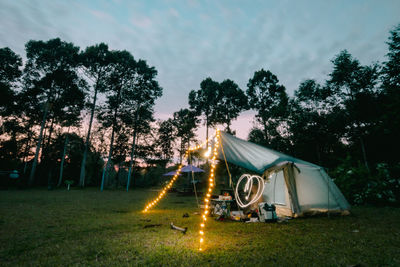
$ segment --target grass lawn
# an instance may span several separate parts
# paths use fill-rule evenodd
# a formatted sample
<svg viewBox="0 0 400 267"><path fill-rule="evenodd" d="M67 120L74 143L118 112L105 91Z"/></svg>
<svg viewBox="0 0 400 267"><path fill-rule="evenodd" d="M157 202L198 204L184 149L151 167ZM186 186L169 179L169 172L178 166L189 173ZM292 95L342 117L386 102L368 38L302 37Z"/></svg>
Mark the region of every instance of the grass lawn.
<svg viewBox="0 0 400 267"><path fill-rule="evenodd" d="M96 189L47 191L43 189L21 191L0 191L0 265L5 266L25 265L46 266L73 265L87 265L106 266L117 265L196 266L200 265L213 266L268 266L272 265L287 266L336 266L341 265L346 266L359 264L363 266L400 266L400 208L354 207L351 215L343 217L319 217L290 220L286 223L263 223L217 222L210 218L207 222L205 251L198 252L198 233L200 217L194 214L197 210L194 197L180 197L171 193L153 210L147 214L140 213L146 201L157 193L148 189L125 191L108 191L100 192ZM188 227L187 235L170 229L171 222L179 226ZM190 215L189 219L181 217L186 212ZM158 226L146 227L151 224Z"/></svg>

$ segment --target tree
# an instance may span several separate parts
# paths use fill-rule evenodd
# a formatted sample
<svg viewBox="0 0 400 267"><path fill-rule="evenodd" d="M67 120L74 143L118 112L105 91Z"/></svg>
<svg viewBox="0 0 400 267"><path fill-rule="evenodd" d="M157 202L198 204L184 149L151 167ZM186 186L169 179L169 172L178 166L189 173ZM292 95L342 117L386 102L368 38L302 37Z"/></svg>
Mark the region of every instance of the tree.
<svg viewBox="0 0 400 267"><path fill-rule="evenodd" d="M247 103L247 97L245 94L233 80L225 79L219 86L220 90L218 100L218 117L217 119L219 123L226 124L226 131L232 134L232 130L230 129L231 121L237 118L240 113L247 108L248 104Z"/></svg>
<svg viewBox="0 0 400 267"><path fill-rule="evenodd" d="M35 91L37 97L42 104L43 110L42 117L35 155L29 179L29 183L33 185L39 153L42 145L43 133L49 114L50 116L50 122L48 139L50 142L54 123L58 116L62 117L66 114L76 116L80 111L84 97L82 89L83 82L77 76L75 70L77 63L79 48L70 43L64 42L57 38L46 42L40 41L30 41L26 44L27 60L24 74L26 90L31 90Z"/></svg>
<svg viewBox="0 0 400 267"><path fill-rule="evenodd" d="M180 149L178 149L180 157L180 162L182 162L182 156L190 145L190 140L195 137L194 129L195 130L199 121L196 117L196 113L188 109L181 109L178 111L173 113L173 121L176 131L176 135L180 140Z"/></svg>
<svg viewBox="0 0 400 267"><path fill-rule="evenodd" d="M382 73L383 89L381 96L381 102L382 110L380 118L381 124L380 132L382 132L381 138L386 141L381 145L385 148L386 158L387 161L393 163L398 163L398 158L397 154L400 148L400 143L399 139L400 133L400 116L399 118L400 110L400 24L398 24L390 33L387 44L388 44L388 53L386 54L387 60L383 65Z"/></svg>
<svg viewBox="0 0 400 267"><path fill-rule="evenodd" d="M79 186L84 188L85 182L85 171L87 155L90 144L90 139L93 120L96 107L97 97L98 93L106 90L105 84L105 80L111 67L111 53L108 49L107 45L101 42L100 44L88 47L80 55L80 59L82 68L84 73L92 82L93 99L91 104L90 111L90 116L88 129L86 137L85 146L82 159L80 175Z"/></svg>
<svg viewBox="0 0 400 267"><path fill-rule="evenodd" d="M150 133L151 128L150 123L155 121L153 116L154 112L153 108L155 104L156 99L162 96L162 89L156 80L157 70L153 67L147 65L146 61L140 59L136 62L134 72L130 73L130 81L123 93L124 97L123 107L125 116L121 117L123 121L133 132L128 175L127 192L130 185L131 176L133 171L133 167L136 145L137 140L141 134L145 134Z"/></svg>
<svg viewBox="0 0 400 267"><path fill-rule="evenodd" d="M340 141L343 134L343 120L339 119L344 110L337 108L330 110L325 108L325 97L328 90L319 84L314 80L306 80L301 83L299 87L294 93L295 97L290 102L290 113L288 122L290 131L290 139L292 146L292 154L311 162L315 162L323 166L327 166L331 167L338 163L335 161L342 143ZM332 155L333 150L336 154Z"/></svg>
<svg viewBox="0 0 400 267"><path fill-rule="evenodd" d="M18 140L21 133L24 129L20 126L20 117L17 115L18 111L16 103L16 87L21 75L20 67L22 66L22 60L20 56L16 54L10 49L6 47L0 49L0 135L7 135L8 139L0 139L0 157L3 167L11 168L11 164L15 165L15 162L18 157L18 153L21 146L21 140Z"/></svg>
<svg viewBox="0 0 400 267"><path fill-rule="evenodd" d="M249 81L247 85L248 89L246 90L249 101L249 107L256 111L256 119L261 125L265 141L264 144L270 144L274 141L275 143L274 148L279 149L279 146L282 142L280 134L284 131L280 129L286 126L282 123L287 116L288 108L288 97L284 86L279 84L279 81L277 77L269 71L262 69L255 72L253 76Z"/></svg>
<svg viewBox="0 0 400 267"><path fill-rule="evenodd" d="M157 132L157 136L158 136L156 144L160 151L161 159L165 161L165 164L167 164L173 156L173 147L176 137L176 130L174 126L174 122L172 119L168 119L164 121L160 121L158 124L159 126Z"/></svg>
<svg viewBox="0 0 400 267"><path fill-rule="evenodd" d="M155 78L157 72L154 67L149 67L144 60L135 61L132 55L126 51L113 51L113 61L112 68L106 82L109 87L107 102L102 111L99 115L99 119L106 128L111 127L111 131L110 146L107 164L103 171L102 186L102 190L106 176L106 172L110 163L113 152L113 145L115 134L118 134L118 130L122 125L130 129L133 134L130 165L130 169L128 175L128 182L132 168L136 141L139 131L146 129L148 125L153 119L153 107L156 99L162 95L162 90Z"/></svg>
<svg viewBox="0 0 400 267"><path fill-rule="evenodd" d="M22 73L20 69L22 65L22 60L20 56L16 54L10 49L7 47L3 48L0 48L0 110L0 116L5 116L9 115L9 112L13 109L13 105L15 101L15 88L16 84Z"/></svg>
<svg viewBox="0 0 400 267"><path fill-rule="evenodd" d="M328 99L334 107L344 108L346 112L344 118L347 122L347 127L349 130L347 134L348 140L355 143L359 141L361 149L363 161L367 169L369 169L365 141L365 137L367 130L374 121L375 112L370 112L375 106L376 86L378 79L378 66L374 65L370 66L361 66L358 60L353 58L345 49L339 53L332 61L333 65L333 71L329 74L330 78L327 82L330 90L330 95ZM364 115L369 114L369 116Z"/></svg>
<svg viewBox="0 0 400 267"><path fill-rule="evenodd" d="M191 109L195 111L198 116L203 114L204 118L204 122L206 127L206 138L208 141L208 128L217 124L218 122L218 105L219 83L215 81L214 82L211 78L207 78L201 82L200 87L202 89L196 90L198 91L192 90L189 94L189 104Z"/></svg>
<svg viewBox="0 0 400 267"><path fill-rule="evenodd" d="M135 62L132 55L126 51L112 51L112 69L106 79L106 83L109 88L107 95L106 105L102 107L102 111L98 114L98 118L105 128L111 127L111 132L110 143L106 166L103 171L101 186L101 191L103 190L105 181L107 180L107 172L112 159L115 134L121 126L120 116L118 115L121 102L121 96L123 88L129 81L128 72L133 70Z"/></svg>

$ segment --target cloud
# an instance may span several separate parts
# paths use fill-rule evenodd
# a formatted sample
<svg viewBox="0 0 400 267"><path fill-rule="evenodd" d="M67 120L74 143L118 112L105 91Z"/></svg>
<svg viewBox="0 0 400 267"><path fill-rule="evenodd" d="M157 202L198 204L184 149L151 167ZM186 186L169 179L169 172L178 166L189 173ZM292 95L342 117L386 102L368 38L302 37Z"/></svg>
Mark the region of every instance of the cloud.
<svg viewBox="0 0 400 267"><path fill-rule="evenodd" d="M114 21L113 17L107 13L102 11L96 10L90 10L89 12L96 17L102 20Z"/></svg>
<svg viewBox="0 0 400 267"><path fill-rule="evenodd" d="M136 15L131 20L132 24L137 27L142 28L150 28L152 25L152 20L146 16Z"/></svg>
<svg viewBox="0 0 400 267"><path fill-rule="evenodd" d="M131 52L135 57L144 59L158 70L158 80L164 91L163 97L157 101L156 110L160 118L166 118L175 111L188 106L187 97L190 90L198 89L201 81L209 76L218 81L229 78L238 83L241 88L245 90L248 81L256 70L263 68L272 70L291 95L303 79L314 78L322 83L331 69L330 61L341 49L347 49L364 64L369 64L373 61L383 61L387 48L385 43L390 29L399 22L400 1L373 1L351 2L341 0L333 2L321 1L256 1L248 3L224 0L199 2L195 0L185 2L163 1L148 1L138 2L130 1L66 2L57 0L25 1L2 0L0 4L0 47L7 46L24 56L24 45L29 39L43 40L58 37L74 43L82 48L101 42L108 43L111 49L125 49ZM250 120L242 115L238 121Z"/></svg>

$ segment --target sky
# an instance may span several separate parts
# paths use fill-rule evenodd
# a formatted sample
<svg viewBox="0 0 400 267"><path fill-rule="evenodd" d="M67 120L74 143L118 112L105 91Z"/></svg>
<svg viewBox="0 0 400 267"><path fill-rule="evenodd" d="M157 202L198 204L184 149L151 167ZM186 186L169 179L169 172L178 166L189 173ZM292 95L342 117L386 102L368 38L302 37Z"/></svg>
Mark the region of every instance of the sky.
<svg viewBox="0 0 400 267"><path fill-rule="evenodd" d="M159 119L166 119L179 109L188 107L188 95L191 90L199 90L201 81L208 77L220 82L226 79L233 79L244 91L254 72L263 68L274 73L286 88L289 95L293 95L301 81L311 78L323 83L332 67L331 61L341 50L346 49L363 64L384 61L387 50L386 42L391 29L400 22L400 0L325 0L308 1L264 0L257 1L221 0L202 1L198 0L178 1L157 0L129 1L116 0L112 1L10 0L0 0L0 47L7 47L24 57L24 44L30 40L47 40L58 37L65 41L72 42L83 49L88 46L103 42L108 44L111 49L130 51L136 59L144 59L159 72L157 78L163 90L163 96L156 101L155 116ZM241 114L232 127L239 137L246 138L253 124L254 112L248 111ZM205 136L205 131L202 127L198 132L199 139Z"/></svg>

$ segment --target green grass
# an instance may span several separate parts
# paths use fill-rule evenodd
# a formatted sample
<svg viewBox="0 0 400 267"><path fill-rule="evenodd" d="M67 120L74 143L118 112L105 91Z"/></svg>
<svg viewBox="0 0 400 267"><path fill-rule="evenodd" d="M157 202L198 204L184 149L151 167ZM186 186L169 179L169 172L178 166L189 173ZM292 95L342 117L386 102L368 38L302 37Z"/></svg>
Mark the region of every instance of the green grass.
<svg viewBox="0 0 400 267"><path fill-rule="evenodd" d="M363 266L400 266L400 210L396 208L355 207L352 211L352 215L343 217L319 217L291 220L286 223L259 223L219 222L209 219L206 230L206 251L198 252L198 233L200 217L193 213L197 211L194 197L179 197L171 193L152 211L147 214L140 213L147 199L157 193L149 190L133 190L128 193L121 191L110 191L100 192L94 189L63 191L51 191L36 189L24 191L0 191L0 265L7 266L26 265L45 266L80 265L113 266L117 265L196 266L200 265L211 266L268 266L272 265L287 266L345 266L359 264ZM170 229L170 223L189 228L186 235ZM144 228L148 224L162 224L159 226ZM181 217L186 212L190 215L189 219Z"/></svg>

